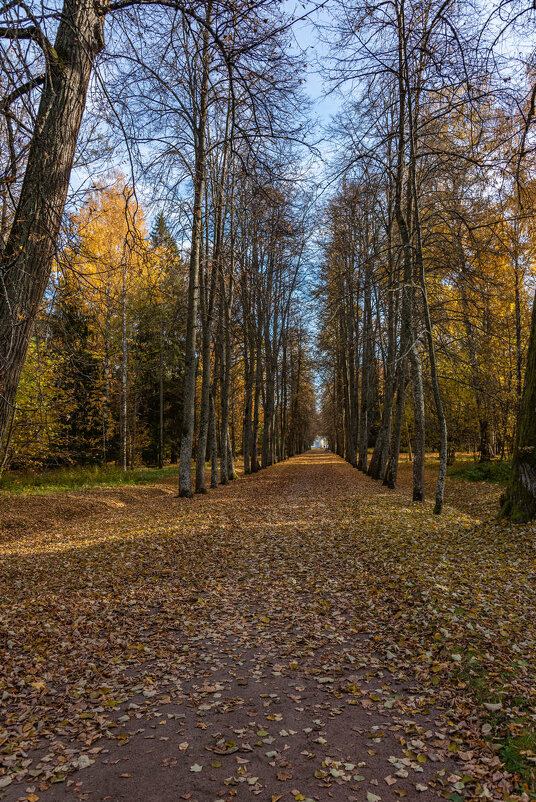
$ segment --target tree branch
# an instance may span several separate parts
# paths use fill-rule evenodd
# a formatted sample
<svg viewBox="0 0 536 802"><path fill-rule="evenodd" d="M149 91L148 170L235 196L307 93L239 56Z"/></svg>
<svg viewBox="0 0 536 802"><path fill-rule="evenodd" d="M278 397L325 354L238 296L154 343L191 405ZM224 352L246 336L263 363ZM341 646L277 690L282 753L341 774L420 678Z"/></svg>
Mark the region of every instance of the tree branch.
<svg viewBox="0 0 536 802"><path fill-rule="evenodd" d="M0 27L0 38L9 39L14 41L21 40L28 40L33 41L40 46L47 58L54 63L58 62L57 55L52 44L36 24L31 26L23 27L19 28L15 27Z"/></svg>
<svg viewBox="0 0 536 802"><path fill-rule="evenodd" d="M36 87L43 84L46 76L42 74L29 80L15 89L0 102L0 111L5 112L14 101L26 94Z"/></svg>

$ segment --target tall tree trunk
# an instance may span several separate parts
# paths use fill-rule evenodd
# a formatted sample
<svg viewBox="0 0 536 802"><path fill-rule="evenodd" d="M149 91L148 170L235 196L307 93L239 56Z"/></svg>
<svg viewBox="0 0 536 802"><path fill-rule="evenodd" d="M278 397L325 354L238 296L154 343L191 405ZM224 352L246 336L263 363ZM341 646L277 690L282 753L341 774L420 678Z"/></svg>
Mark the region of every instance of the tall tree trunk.
<svg viewBox="0 0 536 802"><path fill-rule="evenodd" d="M369 416L370 394L370 382L372 366L372 319L371 296L370 277L369 272L370 268L367 264L366 269L364 295L364 315L363 320L361 386L361 401L359 431L359 457L357 466L359 470L366 472L368 459Z"/></svg>
<svg viewBox="0 0 536 802"><path fill-rule="evenodd" d="M515 303L515 319L516 341L516 394L518 406L518 411L521 400L522 394L522 334L521 303L520 292L523 278L519 263L519 221L516 219L514 224L515 228L514 273Z"/></svg>
<svg viewBox="0 0 536 802"><path fill-rule="evenodd" d="M231 333L231 311L233 299L233 271L231 267L231 271L228 294L226 293L224 277L222 272L220 279L220 287L221 301L224 307L223 315L221 353L220 357L222 369L220 386L221 404L221 445L220 478L221 483L225 485L228 481L236 478L231 451L229 431L230 411L230 397L232 356Z"/></svg>
<svg viewBox="0 0 536 802"><path fill-rule="evenodd" d="M354 445L352 442L352 415L350 401L350 392L348 366L348 340L344 318L345 315L342 301L340 302L339 321L339 331L340 353L339 360L340 368L343 379L342 383L343 387L343 397L344 443L345 443L344 450L345 459L356 468L357 466L357 448L354 454Z"/></svg>
<svg viewBox="0 0 536 802"><path fill-rule="evenodd" d="M398 371L397 394L395 416L392 436L391 440L388 460L384 475L383 484L391 489L395 489L397 485L397 476L403 423L405 407L407 381L406 374L406 363L403 355L399 364Z"/></svg>
<svg viewBox="0 0 536 802"><path fill-rule="evenodd" d="M394 401L395 381L395 372L394 365L392 365L388 376L386 377L384 395L384 402L382 412L382 419L368 468L368 475L375 479L383 479L389 455L389 447L391 439L392 419L392 414Z"/></svg>
<svg viewBox="0 0 536 802"><path fill-rule="evenodd" d="M11 419L19 381L26 356L33 323L43 298L49 278L61 223L90 76L96 56L104 47L103 28L105 15L93 0L65 0L53 49L49 48L47 72L39 106L20 195L10 231L0 261L0 443L2 443Z"/></svg>
<svg viewBox="0 0 536 802"><path fill-rule="evenodd" d="M419 203L416 174L416 159L412 115L410 111L410 127L412 143L412 166L410 171L413 195L416 241L416 247L415 252L417 265L418 277L420 283L431 375L433 393L440 431L439 469L434 510L434 514L440 514L443 506L444 492L447 464L448 438L447 423L442 402L440 390L428 298L425 273Z"/></svg>
<svg viewBox="0 0 536 802"><path fill-rule="evenodd" d="M266 383L265 388L264 421L261 456L261 465L263 469L271 465L273 461L272 451L273 437L274 399L275 389L273 371L270 358L267 354L266 367Z"/></svg>
<svg viewBox="0 0 536 802"><path fill-rule="evenodd" d="M287 407L288 403L287 394L288 389L287 364L288 332L288 324L283 338L282 357L282 365L280 381L281 382L280 405L280 427L278 457L281 462L287 458Z"/></svg>
<svg viewBox="0 0 536 802"><path fill-rule="evenodd" d="M402 199L405 169L407 87L406 82L407 61L405 57L406 39L404 11L404 0L397 5L398 42L398 130L397 167L395 191L394 214L403 250L404 274L402 292L402 339L410 364L412 384L415 433L415 457L413 465L413 501L424 501L425 414L421 359L418 350L414 319L414 293L413 259L411 237L409 228L412 203L411 187L407 185L407 201L405 213L402 206Z"/></svg>
<svg viewBox="0 0 536 802"><path fill-rule="evenodd" d="M205 27L203 31L202 72L199 112L195 135L194 199L189 272L188 301L185 346L185 361L183 391L183 414L179 466L179 497L191 497L191 465L195 422L196 358L196 341L200 259L202 243L202 210L205 191L206 171L206 139L207 105L209 85L209 32ZM210 22L211 3L207 9L207 22Z"/></svg>
<svg viewBox="0 0 536 802"><path fill-rule="evenodd" d="M122 292L121 303L122 325L122 359L121 382L121 465L123 471L127 471L127 429L128 416L127 399L128 367L127 317L126 294L126 261L122 266Z"/></svg>
<svg viewBox="0 0 536 802"><path fill-rule="evenodd" d="M412 331L413 343L409 350L409 356L411 371L413 399L414 425L415 429L414 434L413 477L413 500L421 502L425 499L424 469L425 465L425 409L421 359L417 347L414 331Z"/></svg>
<svg viewBox="0 0 536 802"><path fill-rule="evenodd" d="M229 482L238 478L234 465L233 449L231 435L232 425L232 410L230 394L231 384L231 377L232 355L230 331L229 326L229 336L226 345L226 385L225 390L228 397L228 410L226 432L226 443L227 475Z"/></svg>
<svg viewBox="0 0 536 802"><path fill-rule="evenodd" d="M132 405L132 421L131 425L130 448L130 469L133 470L135 466L136 451L137 443L137 423L138 401L137 393L134 393L134 397Z"/></svg>
<svg viewBox="0 0 536 802"><path fill-rule="evenodd" d="M13 406L11 417L4 440L2 448L0 448L0 478L4 471L9 464L10 460L10 448L14 427L15 420L17 411L15 406Z"/></svg>
<svg viewBox="0 0 536 802"><path fill-rule="evenodd" d="M259 471L258 450L258 438L260 414L260 408L263 382L262 359L262 338L258 333L256 348L256 362L255 383L254 406L252 430L251 443L251 473Z"/></svg>
<svg viewBox="0 0 536 802"><path fill-rule="evenodd" d="M269 326L266 321L264 328L265 373L264 410L264 420L261 455L261 465L263 469L269 466L273 463L273 456L272 452L273 444L273 430L274 414L275 392L275 381L272 346Z"/></svg>
<svg viewBox="0 0 536 802"><path fill-rule="evenodd" d="M491 452L489 440L489 430L487 406L482 383L480 366L478 361L473 322L470 315L469 304L469 298L467 290L468 273L463 245L459 237L458 245L460 264L460 292L463 321L466 334L471 373L470 384L474 395L477 412L477 417L479 428L479 449L481 463L491 460Z"/></svg>
<svg viewBox="0 0 536 802"><path fill-rule="evenodd" d="M506 517L515 522L526 522L536 518L536 295L533 305L531 331L529 341L523 389L518 419L516 445L514 451L511 479L506 491L501 513L502 517Z"/></svg>
<svg viewBox="0 0 536 802"><path fill-rule="evenodd" d="M217 488L218 484L218 460L217 437L216 417L215 413L214 392L212 389L210 396L210 410L209 443L211 467L211 488Z"/></svg>
<svg viewBox="0 0 536 802"><path fill-rule="evenodd" d="M158 468L162 469L164 464L164 365L163 342L163 321L161 318L159 353L159 420L158 443Z"/></svg>
<svg viewBox="0 0 536 802"><path fill-rule="evenodd" d="M245 475L251 473L251 434L252 418L253 396L253 355L249 351L249 332L246 331L244 338L244 409L243 432L243 449L244 471Z"/></svg>
<svg viewBox="0 0 536 802"><path fill-rule="evenodd" d="M213 174L214 236L213 252L211 261L208 240L208 226L206 226L207 240L205 255L205 265L199 265L200 303L202 331L202 372L201 405L196 466L196 493L206 493L205 472L205 463L209 431L210 415L211 367L211 347L213 314L218 273L221 269L223 241L223 221L225 212L224 189L227 179L229 131L231 118L231 112L229 107L226 123L221 169ZM208 210L208 201L205 206Z"/></svg>
<svg viewBox="0 0 536 802"><path fill-rule="evenodd" d="M108 295L106 288L106 310L104 332L104 347L103 376L104 390L102 412L102 463L106 464L108 457L108 431L110 412L109 402L110 388L109 365L110 361L109 354L109 337L110 321Z"/></svg>
<svg viewBox="0 0 536 802"><path fill-rule="evenodd" d="M358 380L356 360L358 347L358 336L356 335L354 290L352 285L353 275L353 263L347 279L348 291L348 370L349 396L349 439L350 453L351 457L350 462L353 467L357 467L358 429L358 411L359 407Z"/></svg>
<svg viewBox="0 0 536 802"><path fill-rule="evenodd" d="M234 465L234 461L232 443L229 429L228 427L227 434L227 473L229 480L233 480L238 478Z"/></svg>
<svg viewBox="0 0 536 802"><path fill-rule="evenodd" d="M396 384L396 336L398 305L395 300L393 283L390 288L388 313L387 317L388 339L384 393L384 400L380 427L367 473L374 479L384 479L389 456L392 426L392 417Z"/></svg>
<svg viewBox="0 0 536 802"><path fill-rule="evenodd" d="M200 265L200 286L202 330L202 372L201 403L198 444L196 458L196 493L206 493L205 470L205 463L209 428L210 414L211 363L211 333L210 316L208 308L208 300L204 277L205 270Z"/></svg>

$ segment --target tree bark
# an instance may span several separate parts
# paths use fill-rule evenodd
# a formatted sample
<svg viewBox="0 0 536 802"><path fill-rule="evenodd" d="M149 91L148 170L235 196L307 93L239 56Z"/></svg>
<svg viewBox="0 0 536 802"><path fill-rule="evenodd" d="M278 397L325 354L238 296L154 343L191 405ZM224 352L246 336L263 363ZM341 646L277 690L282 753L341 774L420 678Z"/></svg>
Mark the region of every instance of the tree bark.
<svg viewBox="0 0 536 802"><path fill-rule="evenodd" d="M251 473L259 471L258 450L258 438L259 428L260 408L263 382L262 361L262 339L259 331L257 336L256 351L256 358L255 387L253 417L251 441Z"/></svg>
<svg viewBox="0 0 536 802"><path fill-rule="evenodd" d="M163 323L162 314L161 312L160 331L159 356L159 421L158 444L158 468L162 470L164 463L164 365L163 342Z"/></svg>
<svg viewBox="0 0 536 802"><path fill-rule="evenodd" d="M399 365L396 407L394 424L388 460L384 476L383 484L391 489L395 489L397 485L397 475L401 441L402 429L404 418L407 379L406 376L406 365L403 355Z"/></svg>
<svg viewBox="0 0 536 802"><path fill-rule="evenodd" d="M507 489L501 511L501 516L506 517L515 522L526 522L536 518L536 295L533 305L531 331L529 340L524 382L518 420L516 444L514 451L511 480Z"/></svg>
<svg viewBox="0 0 536 802"><path fill-rule="evenodd" d="M179 465L179 497L191 497L191 466L195 420L196 355L197 314L199 290L199 272L202 241L202 210L205 191L206 171L206 133L209 80L209 34L206 27L203 32L202 71L199 112L195 135L194 200L189 270L188 301L185 348L185 362L183 392L183 413ZM210 19L210 4L207 10L207 23Z"/></svg>
<svg viewBox="0 0 536 802"><path fill-rule="evenodd" d="M436 491L436 496L434 510L435 515L441 513L443 505L447 463L448 437L447 423L442 401L438 378L437 367L426 283L420 219L419 201L417 189L414 136L411 111L410 118L412 145L412 158L411 179L413 195L416 241L416 257L418 276L421 288L427 342L433 392L440 432L439 470Z"/></svg>
<svg viewBox="0 0 536 802"><path fill-rule="evenodd" d="M210 417L211 358L210 350L211 342L211 326L209 306L204 277L204 268L200 266L200 288L202 328L202 375L201 398L201 407L199 425L199 433L196 460L196 480L195 493L206 493L205 472L205 465Z"/></svg>
<svg viewBox="0 0 536 802"><path fill-rule="evenodd" d="M209 448L210 448L211 474L211 488L218 488L218 460L217 437L216 418L215 413L214 392L213 389L210 394Z"/></svg>
<svg viewBox="0 0 536 802"><path fill-rule="evenodd" d="M370 415L370 382L372 366L372 317L370 275L370 267L368 264L365 269L364 306L363 332L362 339L361 400L359 430L359 456L357 468L366 473L368 461L368 446Z"/></svg>
<svg viewBox="0 0 536 802"><path fill-rule="evenodd" d="M248 323L246 322L244 338L244 408L243 431L243 449L244 471L245 475L251 473L251 435L252 419L253 397L253 355L249 351L249 340ZM245 314L249 314L246 309Z"/></svg>
<svg viewBox="0 0 536 802"><path fill-rule="evenodd" d="M128 421L127 391L128 373L128 352L127 329L126 287L126 262L123 262L122 269L122 293L121 298L122 332L122 354L121 377L121 466L123 471L127 472L127 443Z"/></svg>
<svg viewBox="0 0 536 802"><path fill-rule="evenodd" d="M381 424L368 469L368 474L375 479L384 479L389 456L392 426L392 417L396 384L396 338L398 305L395 299L394 288L394 282L390 282L389 304L387 317L388 337L384 392L384 399ZM392 264L390 242L390 233L388 233L389 245L388 243L389 255L390 275L392 275Z"/></svg>
<svg viewBox="0 0 536 802"><path fill-rule="evenodd" d="M13 222L0 260L0 443L2 443L11 419L21 372L25 361L33 324L48 283L67 194L71 171L91 73L96 56L104 46L103 27L105 15L93 0L65 0L52 53L49 53L47 74L43 88L20 195Z"/></svg>

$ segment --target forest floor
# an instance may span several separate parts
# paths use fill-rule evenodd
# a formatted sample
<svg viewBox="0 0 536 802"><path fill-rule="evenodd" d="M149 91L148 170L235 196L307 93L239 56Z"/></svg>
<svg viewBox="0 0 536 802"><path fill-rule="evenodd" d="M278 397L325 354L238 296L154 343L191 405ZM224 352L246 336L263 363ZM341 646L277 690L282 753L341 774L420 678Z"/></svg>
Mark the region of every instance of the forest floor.
<svg viewBox="0 0 536 802"><path fill-rule="evenodd" d="M241 800L367 802L414 800L530 799L536 784L536 615L536 526L514 527L493 520L501 487L450 480L444 515L433 517L431 505L410 502L410 466L403 466L399 491L389 491L329 453L311 452L191 500L176 498L170 481L155 487L126 487L1 500L0 629L0 798L6 802L71 799L140 802Z"/></svg>

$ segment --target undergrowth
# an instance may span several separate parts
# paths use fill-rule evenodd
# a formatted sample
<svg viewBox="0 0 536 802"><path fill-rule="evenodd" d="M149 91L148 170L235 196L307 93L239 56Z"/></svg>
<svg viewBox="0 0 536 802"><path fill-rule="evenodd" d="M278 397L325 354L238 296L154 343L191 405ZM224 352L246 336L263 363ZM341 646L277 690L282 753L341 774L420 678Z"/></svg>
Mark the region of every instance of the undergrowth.
<svg viewBox="0 0 536 802"><path fill-rule="evenodd" d="M472 460L460 461L449 467L447 474L450 478L461 479L473 482L485 482L497 484L506 485L510 479L511 469L511 462L502 460L503 461L496 460L484 462L476 462Z"/></svg>
<svg viewBox="0 0 536 802"><path fill-rule="evenodd" d="M174 467L167 467L162 469L148 468L138 468L124 472L119 466L71 466L44 470L40 472L12 471L6 472L0 479L0 491L5 491L11 493L23 493L42 494L73 490L81 490L97 486L110 487L115 486L152 484L178 474L178 469Z"/></svg>

